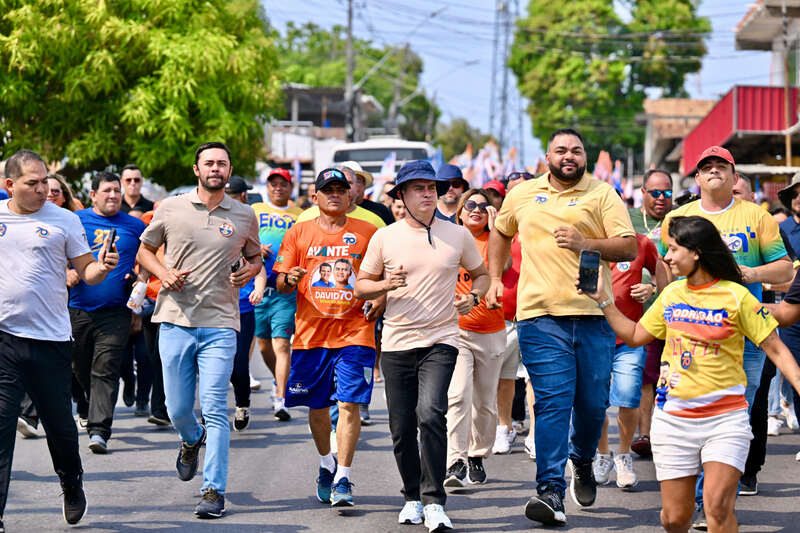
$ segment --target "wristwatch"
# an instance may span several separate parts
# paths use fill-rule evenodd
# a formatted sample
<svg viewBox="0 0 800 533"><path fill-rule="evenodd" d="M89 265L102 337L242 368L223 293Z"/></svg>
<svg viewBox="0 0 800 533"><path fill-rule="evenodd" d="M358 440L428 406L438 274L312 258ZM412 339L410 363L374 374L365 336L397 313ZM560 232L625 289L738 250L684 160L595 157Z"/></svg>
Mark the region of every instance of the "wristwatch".
<svg viewBox="0 0 800 533"><path fill-rule="evenodd" d="M470 291L470 293L468 294L472 295L473 299L473 307L478 306L480 303L480 297L475 293Z"/></svg>

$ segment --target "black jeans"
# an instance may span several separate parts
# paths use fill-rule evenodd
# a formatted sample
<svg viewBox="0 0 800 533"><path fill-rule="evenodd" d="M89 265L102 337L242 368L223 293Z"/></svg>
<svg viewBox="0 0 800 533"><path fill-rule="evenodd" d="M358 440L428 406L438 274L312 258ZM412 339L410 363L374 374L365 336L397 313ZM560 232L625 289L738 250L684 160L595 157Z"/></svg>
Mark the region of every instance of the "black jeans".
<svg viewBox="0 0 800 533"><path fill-rule="evenodd" d="M78 449L78 436L75 422L72 417L71 392L70 342L42 341L17 337L0 331L0 516L3 515L7 499L15 441L16 424L20 413L20 404L26 391L32 399L46 433L48 446L55 471L63 479L73 480L83 472Z"/></svg>
<svg viewBox="0 0 800 533"><path fill-rule="evenodd" d="M122 380L126 387L130 386L135 388L135 401L137 408L148 405L152 383L152 373L149 355L143 332L138 332L129 336L128 342L124 351L120 371ZM134 361L135 363L135 373L134 370Z"/></svg>
<svg viewBox="0 0 800 533"><path fill-rule="evenodd" d="M87 430L90 435L99 435L106 440L110 438L115 404L117 399L121 364L130 331L131 313L127 307L100 309L89 312L74 308L69 309L74 341L72 355L74 374L84 391L88 391L89 399L88 421Z"/></svg>
<svg viewBox="0 0 800 533"><path fill-rule="evenodd" d="M230 381L234 388L235 402L236 407L250 407L250 397L251 393L250 384L249 361L250 350L254 336L255 326L255 313L252 309L250 312L241 313L240 318L240 331L237 332L237 346L232 373Z"/></svg>
<svg viewBox="0 0 800 533"><path fill-rule="evenodd" d="M390 428L395 458L403 483L402 493L407 501L421 500L424 505L435 503L445 505L446 493L443 485L446 473L447 436L446 415L448 403L447 393L459 351L451 345L437 344L430 347L399 351L383 351L381 355L381 367L384 378ZM417 443L417 430L419 426L420 447Z"/></svg>
<svg viewBox="0 0 800 533"><path fill-rule="evenodd" d="M169 420L165 400L165 396L162 367L158 345L159 327L159 323L151 322L152 314L141 317L143 321L142 329L150 362L150 367L152 374L152 381L150 407L150 411L152 415L163 420Z"/></svg>
<svg viewBox="0 0 800 533"><path fill-rule="evenodd" d="M753 434L745 467L744 476L750 476L756 475L764 464L766 456L768 421L768 395L771 381L776 373L776 367L770 359L766 358L762 372L760 384L756 392L750 412L750 420L751 430Z"/></svg>

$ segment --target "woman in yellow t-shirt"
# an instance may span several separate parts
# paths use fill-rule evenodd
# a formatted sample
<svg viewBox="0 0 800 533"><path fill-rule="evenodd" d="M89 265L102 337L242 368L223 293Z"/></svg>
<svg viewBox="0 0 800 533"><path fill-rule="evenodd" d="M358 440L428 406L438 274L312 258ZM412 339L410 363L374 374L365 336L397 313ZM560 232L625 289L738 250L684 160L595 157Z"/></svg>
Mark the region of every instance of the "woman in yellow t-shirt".
<svg viewBox="0 0 800 533"><path fill-rule="evenodd" d="M683 278L668 285L638 323L625 317L606 296L601 275L596 293L587 295L597 302L617 335L629 346L641 346L657 338L667 341L661 359L661 373L657 384L656 405L651 433L653 456L662 496L661 522L666 531L688 531L694 507L695 482L702 466L705 476L704 505L709 531L734 531L737 526L734 510L738 483L746 461L751 434L744 395L746 378L742 365L745 335L759 346L800 392L800 369L776 332L777 322L743 285L741 275L733 257L712 223L701 217L673 217L668 229L668 252L664 259L674 276Z"/></svg>

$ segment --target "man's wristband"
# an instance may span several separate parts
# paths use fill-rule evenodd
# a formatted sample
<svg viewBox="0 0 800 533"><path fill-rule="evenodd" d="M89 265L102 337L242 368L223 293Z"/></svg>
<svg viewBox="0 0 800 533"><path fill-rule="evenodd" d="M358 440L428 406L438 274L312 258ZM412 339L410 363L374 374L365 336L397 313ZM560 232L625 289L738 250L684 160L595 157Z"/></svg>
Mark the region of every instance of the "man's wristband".
<svg viewBox="0 0 800 533"><path fill-rule="evenodd" d="M603 309L608 306L612 304L613 302L612 298L609 298L607 299L601 303L597 304L599 309Z"/></svg>
<svg viewBox="0 0 800 533"><path fill-rule="evenodd" d="M294 284L289 282L289 274L287 273L285 273L285 284L291 288L292 288L296 287L296 283Z"/></svg>

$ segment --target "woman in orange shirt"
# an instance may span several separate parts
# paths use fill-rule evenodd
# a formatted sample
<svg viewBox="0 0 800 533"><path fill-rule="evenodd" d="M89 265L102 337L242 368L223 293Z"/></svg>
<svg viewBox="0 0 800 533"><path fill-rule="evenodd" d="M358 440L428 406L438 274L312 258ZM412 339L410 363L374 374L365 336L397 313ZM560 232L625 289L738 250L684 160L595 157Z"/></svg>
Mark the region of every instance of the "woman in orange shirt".
<svg viewBox="0 0 800 533"><path fill-rule="evenodd" d="M502 308L489 310L482 300L470 313L459 317L460 336L458 357L448 392L447 428L448 432L448 468L445 485L449 487L464 487L466 483L481 484L487 479L482 462L491 452L494 441L497 416L496 395L506 342L504 315ZM486 264L488 251L488 238L497 212L481 189L471 189L462 195L456 214L457 223L466 227L474 236L478 249ZM461 268L456 289L456 294L467 294L473 286L467 271Z"/></svg>

